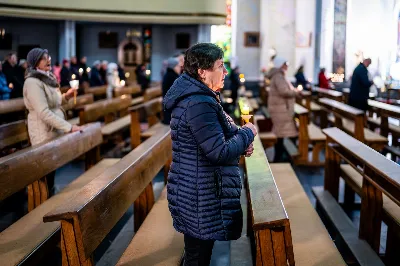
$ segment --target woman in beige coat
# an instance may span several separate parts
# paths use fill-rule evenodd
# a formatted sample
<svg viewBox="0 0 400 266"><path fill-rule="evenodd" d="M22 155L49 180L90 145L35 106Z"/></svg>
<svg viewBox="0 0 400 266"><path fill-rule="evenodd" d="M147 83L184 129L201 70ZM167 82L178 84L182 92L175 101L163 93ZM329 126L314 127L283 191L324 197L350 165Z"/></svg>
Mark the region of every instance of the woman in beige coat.
<svg viewBox="0 0 400 266"><path fill-rule="evenodd" d="M271 69L267 75L270 80L270 88L268 100L268 109L273 125L273 132L278 136L278 140L275 146L275 155L274 162L279 162L283 160L284 149L283 142L283 138L292 138L297 137L298 133L294 120L294 111L295 97L299 94L299 90L294 88L290 82L285 77L288 66L287 61L277 56L274 60L274 68Z"/></svg>
<svg viewBox="0 0 400 266"><path fill-rule="evenodd" d="M61 94L56 77L50 72L51 68L51 60L47 50L39 48L34 48L27 54L27 60L29 66L26 73L23 91L24 102L26 107L29 112L27 120L28 124L28 132L32 146L46 141L65 133L79 131L80 127L71 124L66 121L62 110L61 105L66 103L69 99L73 97L75 88L71 88L67 93ZM54 181L54 174L52 178L48 176L48 184L50 190Z"/></svg>

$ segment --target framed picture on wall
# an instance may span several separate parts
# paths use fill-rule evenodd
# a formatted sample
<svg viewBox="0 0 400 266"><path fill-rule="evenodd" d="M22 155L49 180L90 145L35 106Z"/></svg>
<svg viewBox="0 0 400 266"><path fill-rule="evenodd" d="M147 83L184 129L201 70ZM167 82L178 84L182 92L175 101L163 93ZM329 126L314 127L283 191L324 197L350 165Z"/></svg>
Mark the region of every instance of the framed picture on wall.
<svg viewBox="0 0 400 266"><path fill-rule="evenodd" d="M312 41L312 33L310 32L308 33L296 32L296 47L303 47L308 48L306 47L311 47Z"/></svg>
<svg viewBox="0 0 400 266"><path fill-rule="evenodd" d="M247 47L259 47L260 45L260 33L258 32L245 32L244 35L244 46Z"/></svg>

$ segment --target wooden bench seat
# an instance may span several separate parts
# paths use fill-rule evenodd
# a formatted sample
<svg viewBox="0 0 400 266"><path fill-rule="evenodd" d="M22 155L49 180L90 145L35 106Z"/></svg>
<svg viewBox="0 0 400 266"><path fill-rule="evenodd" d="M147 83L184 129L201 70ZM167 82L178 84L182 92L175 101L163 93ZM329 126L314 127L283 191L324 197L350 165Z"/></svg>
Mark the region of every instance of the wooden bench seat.
<svg viewBox="0 0 400 266"><path fill-rule="evenodd" d="M82 187L91 181L120 159L104 159L72 182L64 189L60 192L47 200L39 206L6 229L0 233L0 253L1 265L16 265L25 260L28 266L34 258L30 258L33 252L45 245L49 238L54 238L55 245L60 239L59 231L60 227L60 222L47 223L43 223L43 216L58 206L72 199Z"/></svg>
<svg viewBox="0 0 400 266"><path fill-rule="evenodd" d="M334 117L333 122L334 126L341 129L345 131L349 134L353 136L358 140L366 144L377 151L381 151L388 142L387 138L375 133L368 129L364 127L366 123L366 119L364 111L358 109L343 103L327 98L323 98L318 101L323 108L323 110L321 113L321 127L324 128L328 127L328 114L332 113Z"/></svg>
<svg viewBox="0 0 400 266"><path fill-rule="evenodd" d="M400 225L399 221L400 199L400 166L376 151L337 128L328 128L323 130L329 141L326 146L326 160L324 182L324 189L318 188L316 192L317 200L324 213L328 215L327 219L334 222L335 227L348 246L352 245L360 239L366 240L377 259L380 252L381 240L381 225L384 221L388 227L386 247L383 257L386 265L399 265L400 260L398 256L400 249ZM354 228L351 238L349 228L343 229L340 223L344 214L338 211L338 205L340 176L345 182L344 201L343 205L346 210L350 210L354 207L355 193L359 193L361 198L361 207L359 225L359 229ZM369 253L363 254L359 251L352 252L361 265L373 265L370 260L365 260L367 255L373 257ZM348 165L340 165L343 160Z"/></svg>
<svg viewBox="0 0 400 266"><path fill-rule="evenodd" d="M270 164L271 170L274 176L275 180L277 186L290 221L292 239L294 255L296 266L327 265L346 265L330 237L325 227L308 198L304 190L290 164L281 163L279 164Z"/></svg>
<svg viewBox="0 0 400 266"><path fill-rule="evenodd" d="M337 101L342 102L343 100L343 93L341 92L330 89L325 89L317 87L316 90L317 91L320 98L324 98L324 97Z"/></svg>
<svg viewBox="0 0 400 266"><path fill-rule="evenodd" d="M365 266L384 266L384 264L379 257L368 244L365 240L359 239L357 229L353 223L329 192L322 187L313 187L312 190L317 200L317 210L323 212L323 215L329 217L332 224L335 228L340 234L346 244L345 244L357 261L358 265ZM338 243L342 239L338 239L337 244Z"/></svg>
<svg viewBox="0 0 400 266"><path fill-rule="evenodd" d="M318 126L313 123L310 123L308 126L308 132L309 138L311 142L317 142L321 141L325 142L326 141L326 137L322 132L322 131Z"/></svg>
<svg viewBox="0 0 400 266"><path fill-rule="evenodd" d="M172 154L172 142L170 136L170 128L166 126L161 130L144 142L85 186L70 200L59 206L43 217L44 222L49 223L61 221L63 264L72 266L85 265L94 265L92 254L130 206L134 203L134 220L135 232L139 229L154 205L154 197L152 185L152 181ZM158 208L157 213L152 214L158 217L158 211L162 212L164 218L167 208ZM161 243L164 234L159 234L154 241ZM169 223L164 219L159 219L160 223ZM176 256L169 251L167 256ZM139 242L139 246L144 246L144 242ZM161 203L160 207L167 207ZM135 265L148 265L140 263ZM182 254L181 250L178 256Z"/></svg>
<svg viewBox="0 0 400 266"><path fill-rule="evenodd" d="M148 215L131 242L118 262L117 265L122 266L134 266L138 265L157 266L179 266L183 258L184 244L183 234L179 233L174 229L170 212L168 208L167 192L165 187L160 197L156 202Z"/></svg>
<svg viewBox="0 0 400 266"><path fill-rule="evenodd" d="M14 122L8 124L0 125L0 150L16 144L29 141L29 138L26 124L25 120L22 120Z"/></svg>
<svg viewBox="0 0 400 266"><path fill-rule="evenodd" d="M114 121L103 126L101 130L103 136L109 136L114 134L126 128L129 128L131 120L130 115L127 115Z"/></svg>
<svg viewBox="0 0 400 266"><path fill-rule="evenodd" d="M358 194L361 195L361 193L363 178L361 174L350 165L344 164L340 165L341 177L345 178L346 179L346 183L348 182L353 190ZM390 198L385 195L383 195L383 210L387 213L387 217L391 217L394 221L400 225L400 206L396 205Z"/></svg>
<svg viewBox="0 0 400 266"><path fill-rule="evenodd" d="M367 128L364 128L364 134L366 143L382 143L383 146L387 144L387 138L382 136L379 134L372 131ZM342 119L342 121L343 129L347 132L354 134L355 130L355 123L347 119Z"/></svg>

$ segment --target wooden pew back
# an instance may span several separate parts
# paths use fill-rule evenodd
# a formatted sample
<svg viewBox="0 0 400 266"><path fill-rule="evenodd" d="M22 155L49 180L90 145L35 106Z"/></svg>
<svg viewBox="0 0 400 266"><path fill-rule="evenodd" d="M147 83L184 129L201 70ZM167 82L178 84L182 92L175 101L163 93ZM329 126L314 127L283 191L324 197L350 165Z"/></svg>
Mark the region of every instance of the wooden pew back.
<svg viewBox="0 0 400 266"><path fill-rule="evenodd" d="M162 95L162 89L160 85L159 86L153 87L148 88L144 93L143 98L144 96L144 102L150 101L150 100L160 96Z"/></svg>
<svg viewBox="0 0 400 266"><path fill-rule="evenodd" d="M133 84L133 85L121 87L114 90L114 97L118 97L124 95L124 94L128 94L133 96L141 93L141 89L140 85L136 84Z"/></svg>
<svg viewBox="0 0 400 266"><path fill-rule="evenodd" d="M31 184L37 185L40 191L29 191L29 189L35 189L35 187L28 187L28 196L32 196L34 201L28 203L29 210L31 210L45 200L48 196L46 182L36 184L35 182L39 180L58 168L86 153L86 167L89 168L99 161L100 155L98 147L102 142L102 137L100 123L84 126L83 131L64 135L44 143L32 146L4 157L0 158L0 201L10 196L16 192Z"/></svg>
<svg viewBox="0 0 400 266"><path fill-rule="evenodd" d="M13 122L17 120L25 119L26 116L25 111L26 113L26 108L24 103L23 98L18 98L16 99L4 100L0 100L0 124Z"/></svg>
<svg viewBox="0 0 400 266"><path fill-rule="evenodd" d="M312 94L310 91L303 91L305 90L301 91L301 98L296 98L296 102L301 105L308 109L309 110L311 110L311 106ZM304 99L304 103L303 101Z"/></svg>
<svg viewBox="0 0 400 266"><path fill-rule="evenodd" d="M97 97L105 97L107 88L107 85L101 85L103 86L91 87L85 88L84 91L85 94L92 94Z"/></svg>
<svg viewBox="0 0 400 266"><path fill-rule="evenodd" d="M321 127L326 129L327 125L327 113L332 112L335 117L335 126L342 129L343 128L342 121L343 117L354 121L355 127L354 134L355 138L363 142L365 141L364 130L365 119L365 115L363 111L355 108L346 104L331 99L325 98L321 98L323 99L319 99L319 104L323 107L323 111L321 115Z"/></svg>
<svg viewBox="0 0 400 266"><path fill-rule="evenodd" d="M22 142L29 141L29 137L25 120L22 120L14 122L8 124L0 125L0 150L5 148Z"/></svg>
<svg viewBox="0 0 400 266"><path fill-rule="evenodd" d="M400 166L369 147L348 135L344 132L337 128L329 128L322 130L327 137L326 155L325 176L325 190L329 191L337 201L339 193L340 161L343 160L350 164L353 168L363 176L361 199L361 212L359 232L359 236L367 241L375 251L379 252L383 201L382 193L388 197L398 206L400 206Z"/></svg>
<svg viewBox="0 0 400 266"><path fill-rule="evenodd" d="M296 103L294 107L295 115L295 116L298 120L299 128L298 126L299 138L299 154L301 158L298 159L306 161L308 160L309 136L308 132L309 116L309 111L305 108L302 106Z"/></svg>
<svg viewBox="0 0 400 266"><path fill-rule="evenodd" d="M380 102L373 100L368 100L368 104L371 110L376 112L381 118L380 129L380 134L383 136L387 137L390 130L389 129L389 117L400 119L400 107L398 106L388 104Z"/></svg>
<svg viewBox="0 0 400 266"><path fill-rule="evenodd" d="M288 217L273 176L260 139L257 135L254 141L254 152L252 156L245 158L245 167L247 179L248 207L248 213L249 217L248 222L249 229L248 235L254 235L256 250L256 265L295 265L289 219Z"/></svg>
<svg viewBox="0 0 400 266"><path fill-rule="evenodd" d="M102 117L105 117L105 123L111 122L112 118L107 117L121 111L127 110L131 103L132 99L130 95L123 95L117 98L98 101L94 102L94 103L83 106L80 110L79 119L80 117L80 125L96 121Z"/></svg>
<svg viewBox="0 0 400 266"><path fill-rule="evenodd" d="M94 102L94 95L92 94L85 94L76 97L76 103L75 105L74 100L72 97L66 104L62 105L63 110L66 111L67 111L84 106L85 105L90 104Z"/></svg>
<svg viewBox="0 0 400 266"><path fill-rule="evenodd" d="M149 128L159 123L158 115L162 113L162 97L158 97L142 104L129 108L130 113L131 117L130 131L131 141L131 149L135 148L140 145L141 141L140 113L141 111L145 113L147 120Z"/></svg>
<svg viewBox="0 0 400 266"><path fill-rule="evenodd" d="M316 89L320 98L324 98L324 97L335 100L336 101L342 102L343 100L343 93L341 92L329 89L318 88Z"/></svg>
<svg viewBox="0 0 400 266"><path fill-rule="evenodd" d="M75 197L65 204L59 207L44 217L44 222L61 221L62 231L65 247L63 250L63 257L67 258L71 265L91 265L91 257L93 252L122 216L132 204L140 195L164 165L166 161L172 154L172 144L169 126L166 126L152 137L147 140L94 180L85 186ZM151 206L140 206L146 209L151 208Z"/></svg>

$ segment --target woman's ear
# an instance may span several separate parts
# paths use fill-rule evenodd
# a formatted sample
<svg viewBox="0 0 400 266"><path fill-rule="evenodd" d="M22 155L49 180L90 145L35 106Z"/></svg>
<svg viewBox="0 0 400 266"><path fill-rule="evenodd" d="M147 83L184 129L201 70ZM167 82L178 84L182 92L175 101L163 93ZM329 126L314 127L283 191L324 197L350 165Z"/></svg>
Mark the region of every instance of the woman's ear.
<svg viewBox="0 0 400 266"><path fill-rule="evenodd" d="M198 69L198 73L199 77L203 80L205 79L205 70L201 69Z"/></svg>

